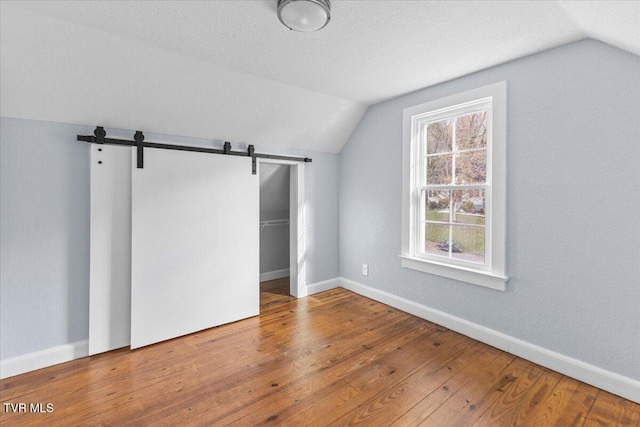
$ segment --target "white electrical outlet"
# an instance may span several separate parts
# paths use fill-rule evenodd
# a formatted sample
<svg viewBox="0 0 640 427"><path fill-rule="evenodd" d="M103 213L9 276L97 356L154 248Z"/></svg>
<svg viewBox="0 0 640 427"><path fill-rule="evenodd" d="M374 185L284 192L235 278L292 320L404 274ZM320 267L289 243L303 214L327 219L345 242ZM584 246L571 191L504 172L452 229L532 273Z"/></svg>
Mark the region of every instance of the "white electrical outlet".
<svg viewBox="0 0 640 427"><path fill-rule="evenodd" d="M366 264L362 264L362 273L364 276L368 276L368 265Z"/></svg>

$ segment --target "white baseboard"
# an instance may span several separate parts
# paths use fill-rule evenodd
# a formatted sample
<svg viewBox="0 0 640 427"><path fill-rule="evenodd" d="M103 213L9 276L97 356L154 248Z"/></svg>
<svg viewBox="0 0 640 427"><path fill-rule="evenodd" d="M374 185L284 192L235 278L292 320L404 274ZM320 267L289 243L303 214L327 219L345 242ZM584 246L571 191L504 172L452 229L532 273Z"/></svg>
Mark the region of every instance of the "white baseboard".
<svg viewBox="0 0 640 427"><path fill-rule="evenodd" d="M416 316L430 321L512 354L581 381L635 402L640 403L640 381L635 380L606 370L508 335L452 315L359 283L345 278L338 278L341 287Z"/></svg>
<svg viewBox="0 0 640 427"><path fill-rule="evenodd" d="M6 378L73 360L84 357L89 356L88 345L88 340L83 340L72 343L58 346L27 354L6 359L0 361L0 379Z"/></svg>
<svg viewBox="0 0 640 427"><path fill-rule="evenodd" d="M260 279L259 277L260 282L274 280L290 276L290 271L287 267L287 269L278 270L269 272L261 273L260 274Z"/></svg>
<svg viewBox="0 0 640 427"><path fill-rule="evenodd" d="M311 295L317 293L325 291L339 287L341 283L339 278L335 278L327 280L308 285L307 286L307 295Z"/></svg>

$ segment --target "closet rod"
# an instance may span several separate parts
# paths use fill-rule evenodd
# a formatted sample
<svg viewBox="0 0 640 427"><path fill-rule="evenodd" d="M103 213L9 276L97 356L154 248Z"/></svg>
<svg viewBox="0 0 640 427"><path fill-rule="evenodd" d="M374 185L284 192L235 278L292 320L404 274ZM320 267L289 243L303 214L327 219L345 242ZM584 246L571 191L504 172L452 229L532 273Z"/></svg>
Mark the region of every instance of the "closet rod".
<svg viewBox="0 0 640 427"><path fill-rule="evenodd" d="M106 138L106 132L102 126L97 126L94 131L94 135L77 135L77 140L97 144L115 145L137 147L138 151L138 168L143 168L143 148L153 148L216 154L251 157L253 161L252 173L256 174L255 158L260 158L292 161L301 162L312 162L312 158L302 157L295 157L279 155L254 153L254 145L249 145L247 151L231 151L231 144L225 141L223 149L219 149L191 146L148 142L144 142L144 136L141 131L136 131L133 141L120 139Z"/></svg>

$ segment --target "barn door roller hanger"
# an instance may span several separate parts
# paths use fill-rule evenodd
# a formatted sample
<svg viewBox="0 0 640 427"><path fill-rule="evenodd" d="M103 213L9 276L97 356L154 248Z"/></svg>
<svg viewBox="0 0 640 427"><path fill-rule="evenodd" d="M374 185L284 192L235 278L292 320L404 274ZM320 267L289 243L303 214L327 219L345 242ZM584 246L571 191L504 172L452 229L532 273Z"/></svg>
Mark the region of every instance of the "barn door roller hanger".
<svg viewBox="0 0 640 427"><path fill-rule="evenodd" d="M178 145L148 142L144 141L144 134L140 131L135 132L134 141L110 138L106 138L106 132L102 126L97 126L94 131L94 135L77 135L77 140L90 143L136 147L137 151L137 168L144 168L144 148L154 148L205 153L228 155L247 157L251 157L252 161L252 174L256 174L256 159L259 158L283 160L302 162L312 162L312 158L302 157L295 157L255 153L255 149L253 145L249 145L247 151L232 151L230 142L225 142L222 149Z"/></svg>

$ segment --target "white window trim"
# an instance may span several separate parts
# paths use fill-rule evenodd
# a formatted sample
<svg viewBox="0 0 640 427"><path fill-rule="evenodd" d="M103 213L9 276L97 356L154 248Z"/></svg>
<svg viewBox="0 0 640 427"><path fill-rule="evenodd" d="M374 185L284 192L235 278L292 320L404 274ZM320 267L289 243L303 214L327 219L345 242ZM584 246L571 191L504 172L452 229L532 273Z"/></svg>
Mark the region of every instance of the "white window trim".
<svg viewBox="0 0 640 427"><path fill-rule="evenodd" d="M403 114L403 163L402 220L401 261L402 267L429 273L498 290L505 290L508 279L506 275L506 87L506 80L497 83L404 109ZM488 152L487 164L491 166L490 197L491 208L487 219L491 232L487 265L476 268L450 263L444 258L440 260L427 259L416 256L413 243L414 229L416 223L414 209L412 203L412 192L415 176L412 172L417 160L414 152L412 122L414 117L438 110L444 109L479 100L484 98L492 98L492 140Z"/></svg>

